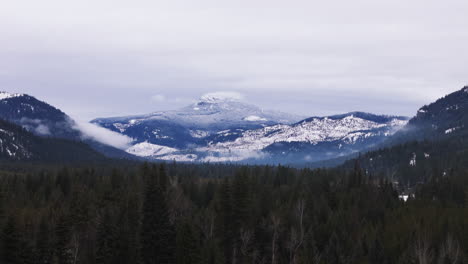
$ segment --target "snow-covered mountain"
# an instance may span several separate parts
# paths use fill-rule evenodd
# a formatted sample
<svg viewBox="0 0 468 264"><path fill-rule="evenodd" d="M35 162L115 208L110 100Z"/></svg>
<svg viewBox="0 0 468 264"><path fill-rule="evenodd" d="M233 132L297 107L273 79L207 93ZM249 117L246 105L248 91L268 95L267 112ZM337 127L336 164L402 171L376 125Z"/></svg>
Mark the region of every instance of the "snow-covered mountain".
<svg viewBox="0 0 468 264"><path fill-rule="evenodd" d="M197 102L179 110L159 112L138 116L94 119L93 123L136 139L135 144L126 151L131 154L143 157L165 160L211 162L261 162L302 162L328 159L366 149L382 141L407 123L407 117L381 116L357 112L342 115L326 117L314 117L306 119L283 113L263 110L257 107L229 98L219 98L215 96L204 96Z"/></svg>
<svg viewBox="0 0 468 264"><path fill-rule="evenodd" d="M215 154L204 158L205 161L213 161L224 160L239 161L247 158L266 158L277 157L281 160L304 161L327 159L365 149L380 142L406 124L407 119L403 117L394 117L378 116L359 112L355 112L343 115L326 117L313 117L292 125L278 125L242 132L240 136L234 140L222 142L209 142L208 146L197 150Z"/></svg>
<svg viewBox="0 0 468 264"><path fill-rule="evenodd" d="M158 112L139 116L120 117L110 118L101 118L93 120L92 122L101 126L128 136L135 139L138 143L147 142L153 144L177 148L186 148L192 145L200 145L206 144L208 139L212 136L216 136L218 132L223 130L240 129L245 130L280 124L292 124L302 119L302 117L284 113L271 111L265 111L253 105L247 104L233 98L220 96L216 93L206 95L200 98L198 102L178 110Z"/></svg>

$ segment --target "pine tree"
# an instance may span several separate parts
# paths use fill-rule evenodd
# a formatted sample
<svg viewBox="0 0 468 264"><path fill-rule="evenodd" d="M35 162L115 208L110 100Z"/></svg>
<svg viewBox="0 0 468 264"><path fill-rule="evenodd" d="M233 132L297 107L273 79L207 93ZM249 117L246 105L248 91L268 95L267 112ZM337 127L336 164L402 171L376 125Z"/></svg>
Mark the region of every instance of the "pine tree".
<svg viewBox="0 0 468 264"><path fill-rule="evenodd" d="M146 264L173 264L175 259L175 232L173 227L169 220L169 214L165 198L162 190L157 181L159 177L159 173L155 172L152 178L147 179L147 183L143 206L143 216L141 234L141 252L142 262Z"/></svg>
<svg viewBox="0 0 468 264"><path fill-rule="evenodd" d="M50 236L50 230L46 219L43 217L40 224L36 246L37 262L41 264L48 264L52 262L53 251L52 248Z"/></svg>
<svg viewBox="0 0 468 264"><path fill-rule="evenodd" d="M233 187L232 200L233 220L232 226L234 234L234 249L236 253L237 263L241 263L246 261L242 258L241 249L241 232L245 231L250 229L250 220L252 216L251 213L252 213L249 189L250 187L248 183L247 169L243 167L234 178Z"/></svg>
<svg viewBox="0 0 468 264"><path fill-rule="evenodd" d="M133 262L137 259L139 259L139 245L140 245L138 236L140 228L140 213L138 199L135 195L129 195L126 199L121 200L121 208L118 219L117 224L119 240L117 244L118 250L118 263L124 264Z"/></svg>
<svg viewBox="0 0 468 264"><path fill-rule="evenodd" d="M111 264L117 262L116 256L118 255L118 251L117 244L118 240L117 229L113 222L113 220L109 210L105 210L104 216L102 218L98 226L97 238L96 264Z"/></svg>
<svg viewBox="0 0 468 264"><path fill-rule="evenodd" d="M58 264L66 264L73 263L73 251L71 248L70 244L72 232L71 227L71 223L68 216L62 213L57 223L55 232L56 234L56 255L58 260Z"/></svg>
<svg viewBox="0 0 468 264"><path fill-rule="evenodd" d="M177 245L176 264L197 264L201 262L200 255L200 244L195 235L192 227L187 223L182 224L177 233Z"/></svg>
<svg viewBox="0 0 468 264"><path fill-rule="evenodd" d="M139 255L139 250L140 246L138 229L139 231L141 223L140 214L140 202L137 196L130 196L128 203L128 210L127 215L128 215L129 239L129 259L132 260L138 259Z"/></svg>

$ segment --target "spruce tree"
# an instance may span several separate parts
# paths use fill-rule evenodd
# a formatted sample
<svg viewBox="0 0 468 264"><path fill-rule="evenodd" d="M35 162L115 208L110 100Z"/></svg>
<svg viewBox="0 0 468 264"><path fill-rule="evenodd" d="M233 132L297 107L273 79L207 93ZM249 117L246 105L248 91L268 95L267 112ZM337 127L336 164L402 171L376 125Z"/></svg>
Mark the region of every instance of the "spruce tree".
<svg viewBox="0 0 468 264"><path fill-rule="evenodd" d="M58 264L66 264L73 263L73 257L72 250L70 244L72 232L71 223L68 216L62 213L59 218L57 223L55 232L56 234L56 255L58 260Z"/></svg>
<svg viewBox="0 0 468 264"><path fill-rule="evenodd" d="M17 225L17 218L10 216L7 221L2 233L3 246L2 255L2 263L9 264L22 264L23 262L21 257L22 243L19 228Z"/></svg>

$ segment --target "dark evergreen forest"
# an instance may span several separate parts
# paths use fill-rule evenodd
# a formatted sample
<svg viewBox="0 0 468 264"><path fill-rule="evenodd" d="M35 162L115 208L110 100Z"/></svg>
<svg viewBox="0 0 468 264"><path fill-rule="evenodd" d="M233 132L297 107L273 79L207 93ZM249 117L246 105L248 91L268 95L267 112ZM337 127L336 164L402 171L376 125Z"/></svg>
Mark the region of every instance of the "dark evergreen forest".
<svg viewBox="0 0 468 264"><path fill-rule="evenodd" d="M97 263L143 263L212 264L273 263L466 263L468 252L468 181L465 169L453 170L448 174L433 174L412 187L412 194L406 202L398 198L403 190L396 183L362 169L357 162L351 169L298 169L281 166L263 166L205 165L115 162L106 164L63 166L15 163L3 163L0 167L0 199L1 261L6 264L27 263Z"/></svg>

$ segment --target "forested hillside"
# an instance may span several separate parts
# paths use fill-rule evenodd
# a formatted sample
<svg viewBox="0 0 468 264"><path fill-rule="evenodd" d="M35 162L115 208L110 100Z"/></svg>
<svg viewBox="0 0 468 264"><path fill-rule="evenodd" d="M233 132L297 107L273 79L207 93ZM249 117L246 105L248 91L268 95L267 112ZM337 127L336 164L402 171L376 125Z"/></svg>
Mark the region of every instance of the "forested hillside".
<svg viewBox="0 0 468 264"><path fill-rule="evenodd" d="M130 164L81 168L50 167L12 168L10 164L0 175L1 197L0 225L2 234L1 258L4 263L233 263L464 263L468 250L468 182L465 171L456 171L443 177L435 175L415 188L415 197L405 202L398 198L398 190L389 181L362 172L358 166L349 171L333 170L300 170L284 167L239 167L224 165L147 164L136 166Z"/></svg>
<svg viewBox="0 0 468 264"><path fill-rule="evenodd" d="M42 162L89 162L104 161L106 158L92 149L84 143L65 139L46 137L42 137L35 135L21 127L12 123L0 119L0 161L19 161Z"/></svg>
<svg viewBox="0 0 468 264"><path fill-rule="evenodd" d="M456 170L461 171L468 168L468 130L466 125L468 118L468 86L463 89L448 95L420 109L415 117L410 120L407 126L398 132L377 150L363 154L356 158L363 168L373 173L378 173L394 180L398 180L407 184L413 185L419 182L424 182L432 176L444 176ZM354 167L355 159L345 162L344 167L348 169Z"/></svg>

